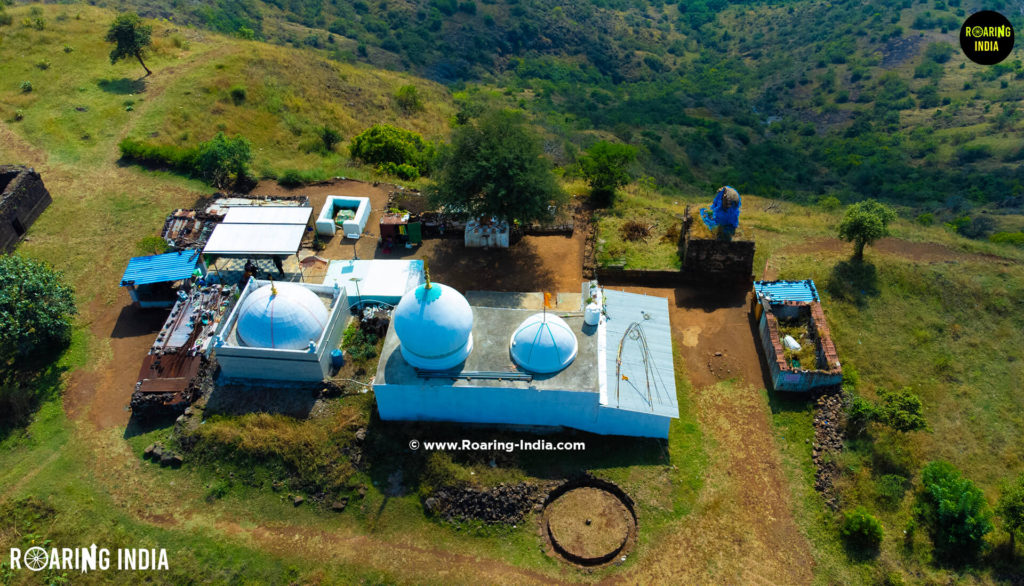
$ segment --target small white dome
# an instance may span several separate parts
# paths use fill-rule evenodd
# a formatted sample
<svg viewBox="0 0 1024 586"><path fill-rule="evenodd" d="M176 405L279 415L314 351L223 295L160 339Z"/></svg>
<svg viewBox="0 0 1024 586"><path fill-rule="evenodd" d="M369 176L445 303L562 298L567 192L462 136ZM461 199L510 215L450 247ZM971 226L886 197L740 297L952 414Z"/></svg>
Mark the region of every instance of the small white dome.
<svg viewBox="0 0 1024 586"><path fill-rule="evenodd" d="M533 373L546 374L558 372L570 365L578 353L578 343L575 333L563 319L550 313L539 313L526 318L513 334L510 343L510 353L513 360L523 369Z"/></svg>
<svg viewBox="0 0 1024 586"><path fill-rule="evenodd" d="M417 368L432 370L449 370L463 362L472 350L473 311L464 297L455 289L439 283L432 283L429 287L422 285L404 295L396 307L392 319L400 342L402 355L409 364Z"/></svg>
<svg viewBox="0 0 1024 586"><path fill-rule="evenodd" d="M328 311L321 299L312 291L300 285L288 283L279 283L272 285L265 285L252 292L242 301L237 322L237 335L243 345L251 347L300 350L308 348L309 340L318 341L328 321Z"/></svg>

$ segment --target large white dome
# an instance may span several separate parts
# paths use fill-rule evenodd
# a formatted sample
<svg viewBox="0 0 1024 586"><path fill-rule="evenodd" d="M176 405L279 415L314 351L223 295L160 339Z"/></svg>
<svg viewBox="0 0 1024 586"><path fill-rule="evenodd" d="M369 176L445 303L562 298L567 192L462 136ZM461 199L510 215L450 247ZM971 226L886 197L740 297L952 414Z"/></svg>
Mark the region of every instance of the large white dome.
<svg viewBox="0 0 1024 586"><path fill-rule="evenodd" d="M524 320L511 336L510 345L510 354L515 363L527 371L540 374L548 374L557 372L567 367L576 357L578 350L578 343L575 333L563 319L550 313L537 313Z"/></svg>
<svg viewBox="0 0 1024 586"><path fill-rule="evenodd" d="M283 349L307 349L310 341L318 341L328 322L328 311L321 299L312 291L300 285L288 283L279 283L272 285L265 285L252 292L242 301L237 322L237 335L243 345L253 347Z"/></svg>
<svg viewBox="0 0 1024 586"><path fill-rule="evenodd" d="M465 298L455 289L439 283L423 284L404 295L393 313L393 323L400 342L402 355L409 364L417 368L429 370L446 370L454 368L464 361L472 349L473 312Z"/></svg>

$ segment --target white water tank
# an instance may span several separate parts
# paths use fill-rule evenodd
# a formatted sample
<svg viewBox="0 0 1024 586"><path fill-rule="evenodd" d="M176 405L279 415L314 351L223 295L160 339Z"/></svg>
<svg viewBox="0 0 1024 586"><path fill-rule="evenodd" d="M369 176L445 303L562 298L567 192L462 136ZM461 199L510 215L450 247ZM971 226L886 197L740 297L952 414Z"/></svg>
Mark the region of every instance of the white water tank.
<svg viewBox="0 0 1024 586"><path fill-rule="evenodd" d="M601 307L599 304L592 302L585 307L584 314L584 324L591 326L595 326L599 323L601 312Z"/></svg>

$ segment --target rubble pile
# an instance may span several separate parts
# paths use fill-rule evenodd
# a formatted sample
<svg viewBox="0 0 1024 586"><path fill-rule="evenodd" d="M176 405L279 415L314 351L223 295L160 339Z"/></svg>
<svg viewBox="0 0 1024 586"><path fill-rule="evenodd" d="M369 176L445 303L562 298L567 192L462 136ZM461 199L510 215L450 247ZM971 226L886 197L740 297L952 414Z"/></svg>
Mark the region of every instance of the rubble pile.
<svg viewBox="0 0 1024 586"><path fill-rule="evenodd" d="M812 448L812 457L815 467L815 489L821 493L827 506L833 511L839 508L838 495L834 487L835 480L839 475L839 468L836 459L843 448L843 437L845 429L845 412L846 395L840 390L834 389L818 396L815 403L814 428L814 442Z"/></svg>
<svg viewBox="0 0 1024 586"><path fill-rule="evenodd" d="M481 489L466 487L449 487L438 490L424 502L427 512L450 521L457 520L478 520L488 523L496 524L500 523L511 524L521 522L527 513L542 506L549 491L535 484L522 482L513 484L502 483L488 489Z"/></svg>

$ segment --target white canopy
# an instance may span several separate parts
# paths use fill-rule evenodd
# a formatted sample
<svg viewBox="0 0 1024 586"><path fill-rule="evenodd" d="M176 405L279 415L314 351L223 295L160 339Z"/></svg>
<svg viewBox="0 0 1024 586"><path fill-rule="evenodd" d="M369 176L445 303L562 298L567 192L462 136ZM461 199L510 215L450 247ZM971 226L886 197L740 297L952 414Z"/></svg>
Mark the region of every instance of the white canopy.
<svg viewBox="0 0 1024 586"><path fill-rule="evenodd" d="M238 206L229 208L223 220L224 224L299 224L304 225L308 223L313 211L313 207L285 206Z"/></svg>
<svg viewBox="0 0 1024 586"><path fill-rule="evenodd" d="M294 254L299 250L306 226L302 224L233 224L221 223L215 227L203 251L206 255L237 256L288 256Z"/></svg>

